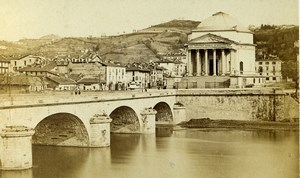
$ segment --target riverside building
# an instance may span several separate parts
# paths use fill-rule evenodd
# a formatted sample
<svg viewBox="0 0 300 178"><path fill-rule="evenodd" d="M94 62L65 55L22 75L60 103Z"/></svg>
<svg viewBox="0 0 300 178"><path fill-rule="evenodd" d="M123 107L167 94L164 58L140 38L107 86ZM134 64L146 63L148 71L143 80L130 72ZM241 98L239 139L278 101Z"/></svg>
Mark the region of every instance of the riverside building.
<svg viewBox="0 0 300 178"><path fill-rule="evenodd" d="M196 29L192 30L188 37L188 41L186 45L187 49L187 76L182 81L187 83L186 87L209 88L227 88L225 87L235 88L252 87L261 85L263 81L261 76L257 75L255 69L255 44L253 44L253 33L234 18L223 12L218 12L209 17L201 22Z"/></svg>

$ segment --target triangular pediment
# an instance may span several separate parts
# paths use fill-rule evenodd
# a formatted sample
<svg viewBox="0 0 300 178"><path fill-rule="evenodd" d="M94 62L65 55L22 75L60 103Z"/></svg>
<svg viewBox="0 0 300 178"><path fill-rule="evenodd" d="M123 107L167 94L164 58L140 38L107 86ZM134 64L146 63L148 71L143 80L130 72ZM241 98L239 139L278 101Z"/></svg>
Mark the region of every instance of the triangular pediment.
<svg viewBox="0 0 300 178"><path fill-rule="evenodd" d="M204 35L193 39L188 42L188 44L197 44L201 43L199 44L208 43L215 43L232 44L238 44L237 42L230 40L227 38L222 37L217 35L211 34L210 33L205 35Z"/></svg>

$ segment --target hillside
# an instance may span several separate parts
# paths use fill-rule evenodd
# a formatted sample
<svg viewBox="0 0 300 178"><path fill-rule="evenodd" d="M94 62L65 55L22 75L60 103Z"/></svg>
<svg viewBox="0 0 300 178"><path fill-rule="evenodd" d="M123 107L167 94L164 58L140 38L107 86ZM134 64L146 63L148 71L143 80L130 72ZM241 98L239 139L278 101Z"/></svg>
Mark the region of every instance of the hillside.
<svg viewBox="0 0 300 178"><path fill-rule="evenodd" d="M187 34L199 25L200 21L182 20L173 20L168 22L151 26L133 33L116 36L100 37L86 37L62 38L53 34L44 36L39 39L23 39L15 43L11 42L0 41L0 55L32 54L41 55L52 58L58 55L79 55L88 50L98 52L104 60L118 61L124 64L136 62L146 62L159 60L161 55L184 48L184 45L187 41ZM282 65L282 73L284 78L288 77L296 79L297 74L296 55L299 49L294 47L294 42L299 39L299 26L277 26L263 25L259 28L256 28L254 32L254 43L257 44L256 51L263 51L263 53L268 54L278 55L280 59L284 62Z"/></svg>

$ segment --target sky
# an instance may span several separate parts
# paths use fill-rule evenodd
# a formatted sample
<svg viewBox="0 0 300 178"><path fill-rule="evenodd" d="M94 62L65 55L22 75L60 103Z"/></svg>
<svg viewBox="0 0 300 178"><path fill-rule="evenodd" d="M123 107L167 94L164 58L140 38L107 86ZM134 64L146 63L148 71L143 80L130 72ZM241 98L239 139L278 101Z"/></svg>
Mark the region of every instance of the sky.
<svg viewBox="0 0 300 178"><path fill-rule="evenodd" d="M91 35L96 37L102 34L113 35L132 32L134 29L138 30L175 19L194 20L201 21L215 13L221 11L229 14L240 21L246 26L250 25L260 26L260 24L272 24L276 25L289 24L299 25L298 15L298 0L0 0L0 40L16 41L23 38L38 38L45 35L54 34L64 37L86 37Z"/></svg>

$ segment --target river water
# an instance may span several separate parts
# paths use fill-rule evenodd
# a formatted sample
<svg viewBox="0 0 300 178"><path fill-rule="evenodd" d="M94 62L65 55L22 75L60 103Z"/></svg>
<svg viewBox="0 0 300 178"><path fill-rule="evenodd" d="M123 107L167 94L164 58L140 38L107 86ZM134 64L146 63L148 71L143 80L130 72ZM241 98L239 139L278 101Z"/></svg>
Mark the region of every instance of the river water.
<svg viewBox="0 0 300 178"><path fill-rule="evenodd" d="M159 128L156 135L122 134L111 134L111 146L106 148L85 148L63 147L33 146L33 168L25 171L1 171L1 177L8 178L96 178L100 177L119 178L190 178L256 178L293 178L299 176L299 162L298 131L249 131L216 129L218 130L204 129L170 130L171 129Z"/></svg>

